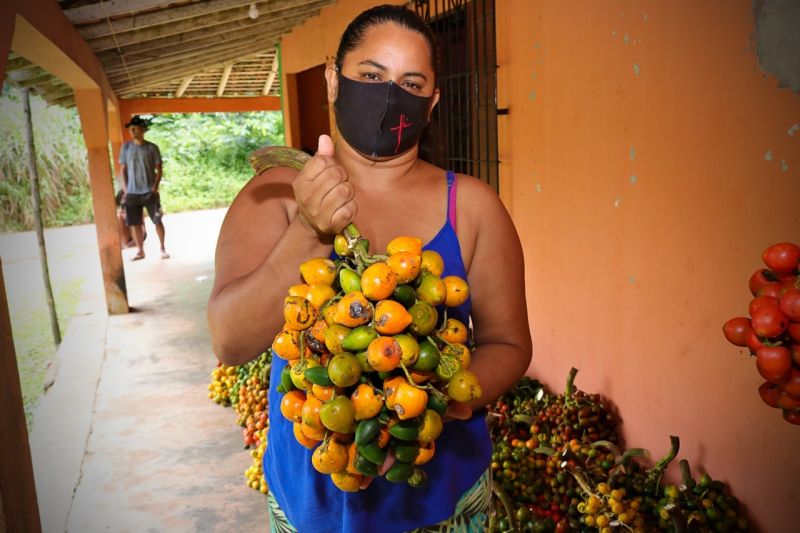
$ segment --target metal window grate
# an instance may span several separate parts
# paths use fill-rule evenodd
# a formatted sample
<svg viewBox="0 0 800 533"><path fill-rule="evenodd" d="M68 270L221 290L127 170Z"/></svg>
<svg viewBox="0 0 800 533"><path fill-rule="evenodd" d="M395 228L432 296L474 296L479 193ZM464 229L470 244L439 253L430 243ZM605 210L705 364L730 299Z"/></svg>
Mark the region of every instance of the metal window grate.
<svg viewBox="0 0 800 533"><path fill-rule="evenodd" d="M415 11L428 22L437 36L440 50L440 64L439 83L441 98L432 118L431 133L436 146L431 157L432 162L440 166L477 177L498 190L498 159L495 26L495 0L414 0Z"/></svg>

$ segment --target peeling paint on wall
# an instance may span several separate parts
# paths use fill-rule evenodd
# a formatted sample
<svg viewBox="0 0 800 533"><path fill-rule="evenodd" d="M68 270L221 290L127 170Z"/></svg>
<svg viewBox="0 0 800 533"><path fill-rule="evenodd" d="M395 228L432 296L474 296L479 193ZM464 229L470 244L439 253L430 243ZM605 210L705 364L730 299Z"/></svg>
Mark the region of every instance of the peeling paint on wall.
<svg viewBox="0 0 800 533"><path fill-rule="evenodd" d="M614 201L614 207L617 208L621 205L622 199L621 197L617 197Z"/></svg>
<svg viewBox="0 0 800 533"><path fill-rule="evenodd" d="M753 0L753 11L755 19L755 29L752 40L761 70L776 77L781 88L789 88L795 92L800 92L800 37L800 0Z"/></svg>
<svg viewBox="0 0 800 533"><path fill-rule="evenodd" d="M640 67L638 63L634 63L633 66L633 71L636 76L638 76L640 73Z"/></svg>
<svg viewBox="0 0 800 533"><path fill-rule="evenodd" d="M535 90L531 90L528 96L529 101L530 100L535 100L536 96L536 92Z"/></svg>
<svg viewBox="0 0 800 533"><path fill-rule="evenodd" d="M643 20L646 21L648 20L648 14L646 13L644 14L643 15Z"/></svg>
<svg viewBox="0 0 800 533"><path fill-rule="evenodd" d="M542 192L542 188L540 184L538 182L535 187L537 193L541 193Z"/></svg>
<svg viewBox="0 0 800 533"><path fill-rule="evenodd" d="M772 150L770 148L764 155L764 159L768 162L770 162L773 158Z"/></svg>
<svg viewBox="0 0 800 533"><path fill-rule="evenodd" d="M788 164L784 161L786 160L781 159L781 168L782 172L787 172L789 169Z"/></svg>
<svg viewBox="0 0 800 533"><path fill-rule="evenodd" d="M634 174L630 176L630 182L631 184L635 184L638 180L638 178L636 174Z"/></svg>
<svg viewBox="0 0 800 533"><path fill-rule="evenodd" d="M625 45L628 45L629 43L629 38L628 34L625 34L623 38L623 41Z"/></svg>
<svg viewBox="0 0 800 533"><path fill-rule="evenodd" d="M629 150L630 160L633 161L635 160L635 156L636 154L635 149L632 145Z"/></svg>
<svg viewBox="0 0 800 533"><path fill-rule="evenodd" d="M799 131L800 131L800 124L793 124L788 130L787 132L789 136L795 136L793 135Z"/></svg>

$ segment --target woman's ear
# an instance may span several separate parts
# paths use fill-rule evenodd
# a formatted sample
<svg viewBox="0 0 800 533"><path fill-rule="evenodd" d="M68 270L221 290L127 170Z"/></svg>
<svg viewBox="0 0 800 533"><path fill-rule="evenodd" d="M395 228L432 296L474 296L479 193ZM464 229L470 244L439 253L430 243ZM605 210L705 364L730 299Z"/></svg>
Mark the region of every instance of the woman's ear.
<svg viewBox="0 0 800 533"><path fill-rule="evenodd" d="M338 92L338 72L334 66L328 66L325 71L325 76L326 80L328 101L332 104L336 99Z"/></svg>
<svg viewBox="0 0 800 533"><path fill-rule="evenodd" d="M431 97L431 102L428 111L427 121L430 122L433 110L437 104L439 100L440 96L440 91L437 87Z"/></svg>

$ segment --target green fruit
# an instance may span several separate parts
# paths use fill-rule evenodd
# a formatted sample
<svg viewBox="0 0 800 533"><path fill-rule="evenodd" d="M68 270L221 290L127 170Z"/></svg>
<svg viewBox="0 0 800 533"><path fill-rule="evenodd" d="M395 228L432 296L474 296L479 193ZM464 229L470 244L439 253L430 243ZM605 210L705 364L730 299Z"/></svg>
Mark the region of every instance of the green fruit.
<svg viewBox="0 0 800 533"><path fill-rule="evenodd" d="M295 388L293 383L291 379L291 375L290 372L291 368L288 364L282 369L280 379L280 384L283 388L285 392L287 392Z"/></svg>
<svg viewBox="0 0 800 533"><path fill-rule="evenodd" d="M398 461L404 463L412 463L416 458L419 452L419 445L415 442L399 442L391 447L397 460Z"/></svg>
<svg viewBox="0 0 800 533"><path fill-rule="evenodd" d="M369 460L364 456L358 453L357 453L354 459L353 464L356 470L358 470L361 474L373 477L378 475L378 465L377 465Z"/></svg>
<svg viewBox="0 0 800 533"><path fill-rule="evenodd" d="M412 322L409 327L412 332L418 336L425 336L432 332L436 325L438 318L438 313L435 307L423 301L418 301L408 309L412 317Z"/></svg>
<svg viewBox="0 0 800 533"><path fill-rule="evenodd" d="M407 481L414 473L414 466L411 464L398 462L394 465L386 472L385 477L388 481L399 482Z"/></svg>
<svg viewBox="0 0 800 533"><path fill-rule="evenodd" d="M343 352L333 356L328 363L327 373L331 382L335 385L341 387L348 387L353 385L358 382L362 372L361 366L356 357L348 352Z"/></svg>
<svg viewBox="0 0 800 533"><path fill-rule="evenodd" d="M358 453L372 463L378 466L382 465L386 458L387 453L386 449L380 448L376 442L372 441L365 445L361 446L357 446Z"/></svg>
<svg viewBox="0 0 800 533"><path fill-rule="evenodd" d="M372 326L359 326L349 332L343 340L341 344L344 349L351 352L358 352L366 350L372 340L373 340L379 336L378 332Z"/></svg>
<svg viewBox="0 0 800 533"><path fill-rule="evenodd" d="M448 354L443 354L440 359L439 364L435 367L435 372L438 378L444 381L449 381L462 367L460 359Z"/></svg>
<svg viewBox="0 0 800 533"><path fill-rule="evenodd" d="M415 419L402 421L392 426L390 426L388 430L390 435L400 440L407 441L413 441L417 439L419 431L419 422Z"/></svg>
<svg viewBox="0 0 800 533"><path fill-rule="evenodd" d="M355 412L351 400L345 396L339 396L321 405L319 414L320 419L325 427L331 431L343 433L352 433L355 428Z"/></svg>
<svg viewBox="0 0 800 533"><path fill-rule="evenodd" d="M360 276L355 272L344 267L339 274L339 281L343 291L347 294L348 293L361 290Z"/></svg>
<svg viewBox="0 0 800 533"><path fill-rule="evenodd" d="M431 393L428 397L427 408L437 412L440 416L444 416L447 410L448 404L447 398L440 394Z"/></svg>
<svg viewBox="0 0 800 533"><path fill-rule="evenodd" d="M370 442L376 438L380 432L381 424L376 418L372 418L360 421L356 429L355 436L355 442L357 446L362 446Z"/></svg>
<svg viewBox="0 0 800 533"><path fill-rule="evenodd" d="M408 478L407 482L413 487L424 487L428 481L428 477L426 473L423 469L419 468L415 468L412 475Z"/></svg>
<svg viewBox="0 0 800 533"><path fill-rule="evenodd" d="M327 368L320 366L308 368L304 371L304 376L313 384L324 386L330 386L332 383L328 375Z"/></svg>
<svg viewBox="0 0 800 533"><path fill-rule="evenodd" d="M398 302L402 305L407 308L413 305L416 301L416 294L414 288L409 285L397 285L393 293L392 298Z"/></svg>
<svg viewBox="0 0 800 533"><path fill-rule="evenodd" d="M434 370L439 363L441 356L440 352L436 345L427 339L425 339L419 342L419 355L412 367L414 370L427 371Z"/></svg>
<svg viewBox="0 0 800 533"><path fill-rule="evenodd" d="M355 354L356 358L358 361L363 373L368 372L375 372L374 368L369 364L367 357L367 351L362 351Z"/></svg>

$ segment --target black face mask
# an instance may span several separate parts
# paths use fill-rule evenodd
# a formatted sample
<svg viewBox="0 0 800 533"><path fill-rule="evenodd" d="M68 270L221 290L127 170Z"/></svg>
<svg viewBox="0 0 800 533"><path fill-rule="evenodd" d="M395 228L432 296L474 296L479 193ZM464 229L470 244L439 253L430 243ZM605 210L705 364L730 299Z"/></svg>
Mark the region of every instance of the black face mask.
<svg viewBox="0 0 800 533"><path fill-rule="evenodd" d="M427 116L430 97L423 97L411 94L392 81L381 83L360 82L338 75L338 93L334 105L338 130L347 142L357 151L371 158L392 156L404 153L417 144L422 133L428 122Z"/></svg>

